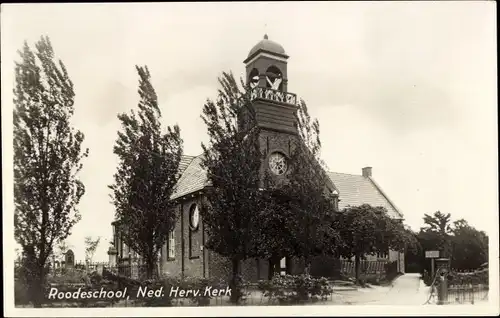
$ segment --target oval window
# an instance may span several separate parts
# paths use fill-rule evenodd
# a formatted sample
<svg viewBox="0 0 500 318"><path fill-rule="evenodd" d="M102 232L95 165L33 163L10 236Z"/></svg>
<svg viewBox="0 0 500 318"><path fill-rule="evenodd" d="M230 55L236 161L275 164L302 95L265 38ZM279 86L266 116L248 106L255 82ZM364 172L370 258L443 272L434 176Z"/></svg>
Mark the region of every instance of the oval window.
<svg viewBox="0 0 500 318"><path fill-rule="evenodd" d="M199 221L199 210L197 205L195 204L193 204L190 210L190 225L192 230L196 230L198 229Z"/></svg>

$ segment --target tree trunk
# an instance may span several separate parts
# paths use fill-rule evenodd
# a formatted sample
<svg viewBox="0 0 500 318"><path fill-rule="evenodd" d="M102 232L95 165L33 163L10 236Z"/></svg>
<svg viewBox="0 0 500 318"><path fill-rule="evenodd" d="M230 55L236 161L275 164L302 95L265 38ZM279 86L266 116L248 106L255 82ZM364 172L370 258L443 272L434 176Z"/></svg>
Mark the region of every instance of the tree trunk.
<svg viewBox="0 0 500 318"><path fill-rule="evenodd" d="M268 262L268 280L272 280L272 278L274 274L274 265L271 257L270 259L269 257Z"/></svg>
<svg viewBox="0 0 500 318"><path fill-rule="evenodd" d="M272 256L272 257L269 258L269 264L268 279L271 280L278 271L279 273L279 269L277 269L279 260L277 257Z"/></svg>
<svg viewBox="0 0 500 318"><path fill-rule="evenodd" d="M151 279L154 278L156 264L156 260L154 258L150 257L149 256L146 260L147 274L147 279Z"/></svg>
<svg viewBox="0 0 500 318"><path fill-rule="evenodd" d="M304 259L304 272L306 275L310 275L311 269L311 260L310 258L306 256Z"/></svg>
<svg viewBox="0 0 500 318"><path fill-rule="evenodd" d="M361 255L357 254L355 256L355 278L356 284L359 284L360 268L360 256Z"/></svg>
<svg viewBox="0 0 500 318"><path fill-rule="evenodd" d="M34 276L30 288L31 299L35 308L41 308L44 300L44 268L38 268L31 272L35 275Z"/></svg>
<svg viewBox="0 0 500 318"><path fill-rule="evenodd" d="M233 258L232 261L232 276L230 286L232 292L231 293L230 301L235 304L236 304L240 301L242 294L241 295L240 268L240 260L237 258Z"/></svg>

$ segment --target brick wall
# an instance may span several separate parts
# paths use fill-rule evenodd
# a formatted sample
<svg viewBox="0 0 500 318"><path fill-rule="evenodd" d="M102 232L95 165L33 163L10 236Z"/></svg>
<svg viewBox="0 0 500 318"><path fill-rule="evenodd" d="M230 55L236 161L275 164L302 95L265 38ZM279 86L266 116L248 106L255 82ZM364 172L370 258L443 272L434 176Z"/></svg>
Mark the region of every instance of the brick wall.
<svg viewBox="0 0 500 318"><path fill-rule="evenodd" d="M182 256L182 243L181 220L180 215L177 220L176 225L174 229L175 247L175 254L173 259L168 259L168 247L169 241L167 236L167 241L164 245L161 251L160 256L160 271L162 276L172 277L173 276L181 276ZM181 205L178 205L177 209L180 214L181 209Z"/></svg>
<svg viewBox="0 0 500 318"><path fill-rule="evenodd" d="M190 213L195 204L200 208L201 206L201 199L198 197L183 203L183 225L184 231L183 235L184 249L184 276L200 277L204 277L204 256L201 248L203 245L203 227L201 217L197 230L192 230L190 222Z"/></svg>
<svg viewBox="0 0 500 318"><path fill-rule="evenodd" d="M204 241L204 230L201 216L197 230L192 230L190 222L190 214L193 204L197 204L200 208L201 197L197 196L179 203L177 207L179 215L174 231L175 241L175 259L168 259L168 239L162 250L160 261L160 267L161 271L164 276L174 276L181 275L193 277L204 277L207 273L207 253L203 247Z"/></svg>
<svg viewBox="0 0 500 318"><path fill-rule="evenodd" d="M296 137L292 135L284 133L276 132L267 130L263 130L259 136L261 150L266 154L269 154L275 151L279 151L284 153L285 155L289 156L293 150L294 144L296 141Z"/></svg>

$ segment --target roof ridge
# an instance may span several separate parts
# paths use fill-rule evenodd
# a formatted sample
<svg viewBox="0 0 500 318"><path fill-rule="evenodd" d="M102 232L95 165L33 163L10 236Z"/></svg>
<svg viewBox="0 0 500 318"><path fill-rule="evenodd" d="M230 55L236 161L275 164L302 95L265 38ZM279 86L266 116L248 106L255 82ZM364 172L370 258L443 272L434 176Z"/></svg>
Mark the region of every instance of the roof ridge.
<svg viewBox="0 0 500 318"><path fill-rule="evenodd" d="M328 171L328 173L333 173L346 175L353 176L363 177L363 176L358 174L354 174L339 172L332 171Z"/></svg>

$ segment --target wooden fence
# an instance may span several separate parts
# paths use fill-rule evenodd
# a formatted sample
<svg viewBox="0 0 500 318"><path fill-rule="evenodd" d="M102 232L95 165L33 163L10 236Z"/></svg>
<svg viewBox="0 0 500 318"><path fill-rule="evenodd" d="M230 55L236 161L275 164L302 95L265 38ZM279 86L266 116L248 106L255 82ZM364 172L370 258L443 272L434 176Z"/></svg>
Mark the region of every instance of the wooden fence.
<svg viewBox="0 0 500 318"><path fill-rule="evenodd" d="M385 273L385 267L388 261L372 261L360 260L360 272L368 274L380 274ZM342 274L351 276L355 276L355 262L347 260L340 260L340 269Z"/></svg>

